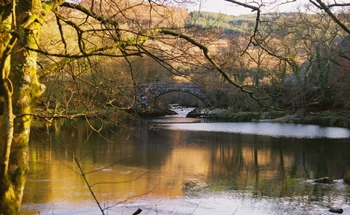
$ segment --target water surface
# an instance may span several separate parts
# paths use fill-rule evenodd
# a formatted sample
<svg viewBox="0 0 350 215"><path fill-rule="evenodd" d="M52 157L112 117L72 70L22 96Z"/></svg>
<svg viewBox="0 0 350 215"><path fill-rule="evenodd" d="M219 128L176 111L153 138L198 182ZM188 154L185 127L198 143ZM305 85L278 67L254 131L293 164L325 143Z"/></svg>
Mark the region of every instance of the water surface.
<svg viewBox="0 0 350 215"><path fill-rule="evenodd" d="M85 174L88 182L106 214L132 214L138 207L143 210L142 214L268 214L331 214L327 211L331 205L341 206L346 213L350 214L350 189L341 179L350 162L349 130L340 128L329 128L307 125L296 125L273 123L199 123L194 119L181 123L172 124L170 117L156 119L149 123L156 123L152 130L142 124L137 128L127 131L118 131L113 128L106 128L99 134L92 131L84 121L74 122L60 122L47 126L33 127L30 145L30 169L21 214L101 214L81 175L81 169ZM315 184L312 179L325 176L336 179L333 184ZM74 158L79 162L80 170Z"/></svg>

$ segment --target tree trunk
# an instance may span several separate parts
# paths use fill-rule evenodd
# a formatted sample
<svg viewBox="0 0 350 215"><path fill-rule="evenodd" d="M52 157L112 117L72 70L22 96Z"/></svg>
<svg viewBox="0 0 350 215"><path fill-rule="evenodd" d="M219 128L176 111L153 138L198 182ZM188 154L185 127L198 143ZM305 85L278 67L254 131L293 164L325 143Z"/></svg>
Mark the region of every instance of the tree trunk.
<svg viewBox="0 0 350 215"><path fill-rule="evenodd" d="M36 62L37 58L37 53L28 50L27 47L37 49L37 43L41 26L40 21L35 18L40 12L36 4L41 4L41 1L30 1L20 0L17 2L4 2L5 7L1 8L2 16L0 21L1 29L7 29L0 32L0 49L1 59L0 66L1 70L0 89L0 127L1 131L0 138L1 152L0 181L0 214L9 215L18 214L20 209L26 177L28 170L28 146L31 122L31 116L35 101L44 91L46 88L38 83ZM16 8L14 13L8 12L9 8Z"/></svg>

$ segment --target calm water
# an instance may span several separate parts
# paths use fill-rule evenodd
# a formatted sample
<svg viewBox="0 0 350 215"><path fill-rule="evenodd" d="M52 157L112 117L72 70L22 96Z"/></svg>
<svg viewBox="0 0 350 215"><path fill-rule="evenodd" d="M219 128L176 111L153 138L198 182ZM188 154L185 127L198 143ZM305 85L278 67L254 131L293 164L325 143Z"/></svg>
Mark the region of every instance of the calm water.
<svg viewBox="0 0 350 215"><path fill-rule="evenodd" d="M272 123L217 123L201 122L197 119L175 118L157 118L149 123L154 125L149 129L141 124L136 128L129 131L118 132L112 128L106 128L99 134L93 132L85 122L57 122L49 126L33 127L30 146L30 173L28 178L21 214L101 214L88 189L77 165L73 158L77 159L96 197L107 214L131 214L139 208L143 210L141 214L206 214L240 215L245 214L330 214L328 208L334 205L344 208L344 214L350 214L350 187L344 184L341 179L350 163L350 130L338 128L325 128L308 125L296 125ZM332 184L314 184L312 179L325 176L336 179Z"/></svg>

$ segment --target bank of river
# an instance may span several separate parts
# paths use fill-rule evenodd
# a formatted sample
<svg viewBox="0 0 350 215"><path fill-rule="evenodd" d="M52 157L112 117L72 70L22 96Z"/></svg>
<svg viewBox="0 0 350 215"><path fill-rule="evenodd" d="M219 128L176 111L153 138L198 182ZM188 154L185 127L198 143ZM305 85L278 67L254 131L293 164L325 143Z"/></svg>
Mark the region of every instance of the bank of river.
<svg viewBox="0 0 350 215"><path fill-rule="evenodd" d="M329 112L330 111L313 113L312 112L300 114L299 113L283 111L271 111L249 112L241 112L233 111L229 109L212 109L204 108L202 109L196 109L189 113L187 117L202 117L211 119L228 121L233 122L242 122L263 121L267 121L284 123L307 124L312 124L324 126L334 126L341 127L350 128L350 113L347 113Z"/></svg>
<svg viewBox="0 0 350 215"><path fill-rule="evenodd" d="M316 112L305 112L301 114L297 112L268 110L260 111L238 111L229 109L209 108L190 108L191 112L186 112L188 118L205 118L213 120L232 122L246 122L267 121L283 123L306 124L311 124L323 126L332 126L350 128L350 112L336 112L332 111ZM106 123L117 124L125 124L125 122L136 119L134 116L136 110L117 110L113 108L107 107L103 109L91 110L87 112L69 113L69 116L51 113L51 111L37 110L42 114L41 118L46 116L50 119L65 118L83 118L87 117L92 119L95 118L103 119ZM157 107L159 108L151 108L146 111L141 113L137 113L138 117L157 117L167 115L171 115L176 116L177 112L172 109L166 109ZM186 117L186 115L181 115L181 117ZM187 107L179 107L183 109Z"/></svg>

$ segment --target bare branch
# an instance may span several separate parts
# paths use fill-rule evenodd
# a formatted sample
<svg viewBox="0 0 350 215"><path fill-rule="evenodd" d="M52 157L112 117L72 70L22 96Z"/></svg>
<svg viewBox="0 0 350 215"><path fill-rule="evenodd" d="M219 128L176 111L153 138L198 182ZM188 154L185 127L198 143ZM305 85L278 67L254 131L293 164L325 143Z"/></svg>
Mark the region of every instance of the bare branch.
<svg viewBox="0 0 350 215"><path fill-rule="evenodd" d="M240 89L241 91L246 93L259 104L264 107L265 107L278 110L284 110L279 108L263 104L261 101L267 99L265 98L259 98L255 96L253 91L248 90L242 85L241 85L230 78L229 76L221 67L211 56L209 53L209 49L207 47L188 36L180 33L169 30L163 29L158 29L157 32L161 33L178 37L184 39L194 45L201 49L205 57L214 67L224 78L226 80L231 84Z"/></svg>
<svg viewBox="0 0 350 215"><path fill-rule="evenodd" d="M107 24L106 23L110 24L115 27L116 30L120 29L119 28L119 23L116 21L105 17L97 14L93 12L78 4L74 4L66 2L61 5L61 6L78 10L79 11L95 19L103 24ZM118 39L120 36L121 35L118 35Z"/></svg>
<svg viewBox="0 0 350 215"><path fill-rule="evenodd" d="M260 11L260 8L249 4L244 3L234 0L224 0L231 3L232 3L248 8L252 9L252 12L256 11Z"/></svg>
<svg viewBox="0 0 350 215"><path fill-rule="evenodd" d="M329 4L328 6L329 8L334 7L343 7L350 6L350 3L345 3L339 4L341 3L337 3L335 4Z"/></svg>
<svg viewBox="0 0 350 215"><path fill-rule="evenodd" d="M234 0L225 0L225 1L242 6L248 8L252 9L252 12L256 11L257 13L255 24L254 30L252 35L251 36L249 40L249 42L246 48L243 52L243 54L247 51L250 45L251 43L252 45L253 40L255 37L257 33L260 21L260 15L261 11L259 7L244 3Z"/></svg>
<svg viewBox="0 0 350 215"><path fill-rule="evenodd" d="M324 10L341 28L349 34L350 34L350 28L345 25L330 9L330 7L325 4L322 0L318 0L312 1L314 0L309 0L311 3L320 9ZM349 6L350 4L346 4L346 6ZM334 5L331 6L334 7Z"/></svg>

